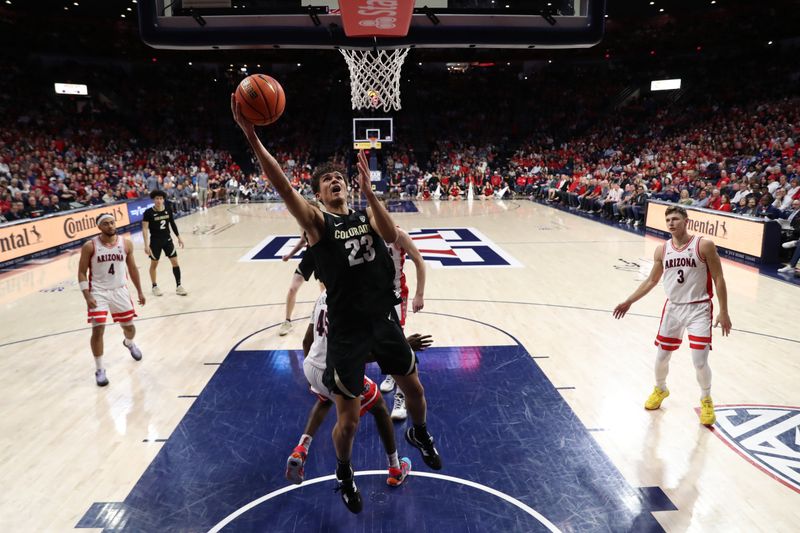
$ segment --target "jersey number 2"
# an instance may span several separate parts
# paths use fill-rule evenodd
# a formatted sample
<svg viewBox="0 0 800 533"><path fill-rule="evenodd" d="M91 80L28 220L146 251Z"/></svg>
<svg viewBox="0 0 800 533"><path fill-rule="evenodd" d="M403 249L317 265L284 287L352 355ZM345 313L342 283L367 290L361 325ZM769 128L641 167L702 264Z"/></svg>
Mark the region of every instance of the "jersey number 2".
<svg viewBox="0 0 800 533"><path fill-rule="evenodd" d="M162 230L166 229L167 220L161 220L160 223L160 230Z"/></svg>
<svg viewBox="0 0 800 533"><path fill-rule="evenodd" d="M373 247L373 239L371 235L364 235L359 239L358 237L347 240L344 244L346 249L350 249L350 253L348 258L350 266L355 266L366 262L370 262L374 260L376 255L376 251ZM358 255L362 249L364 250L359 258Z"/></svg>

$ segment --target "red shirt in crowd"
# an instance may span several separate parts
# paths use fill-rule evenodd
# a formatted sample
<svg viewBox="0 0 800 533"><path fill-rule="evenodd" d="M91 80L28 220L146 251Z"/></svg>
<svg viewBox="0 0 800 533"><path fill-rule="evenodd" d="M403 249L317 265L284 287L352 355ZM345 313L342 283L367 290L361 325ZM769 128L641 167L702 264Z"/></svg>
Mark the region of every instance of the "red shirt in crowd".
<svg viewBox="0 0 800 533"><path fill-rule="evenodd" d="M490 180L493 187L499 187L502 183L502 177L498 174L494 174Z"/></svg>
<svg viewBox="0 0 800 533"><path fill-rule="evenodd" d="M487 197L492 195L494 191L491 185L487 184L484 188L483 192L484 196L488 196ZM9 208L10 210L10 205Z"/></svg>
<svg viewBox="0 0 800 533"><path fill-rule="evenodd" d="M722 198L720 197L715 198L717 199L710 199L707 206L709 209L720 210L720 206L722 205Z"/></svg>
<svg viewBox="0 0 800 533"><path fill-rule="evenodd" d="M721 204L717 209L724 212L731 212L732 210L732 205L730 202L725 204Z"/></svg>

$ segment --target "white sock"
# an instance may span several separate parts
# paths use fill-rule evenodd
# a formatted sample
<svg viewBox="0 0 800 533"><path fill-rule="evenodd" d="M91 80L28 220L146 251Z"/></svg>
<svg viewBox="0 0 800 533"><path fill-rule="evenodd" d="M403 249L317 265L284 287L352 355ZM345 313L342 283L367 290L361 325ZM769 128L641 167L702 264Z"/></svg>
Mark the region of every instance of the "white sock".
<svg viewBox="0 0 800 533"><path fill-rule="evenodd" d="M94 360L96 365L96 369L99 370L103 369L103 363L102 356L103 358L102 354L101 356L94 357Z"/></svg>
<svg viewBox="0 0 800 533"><path fill-rule="evenodd" d="M389 468L398 468L400 467L397 450L391 454L387 454L389 466Z"/></svg>
<svg viewBox="0 0 800 533"><path fill-rule="evenodd" d="M307 451L310 447L311 441L314 440L312 436L307 434L303 434L300 439L298 445L304 447Z"/></svg>
<svg viewBox="0 0 800 533"><path fill-rule="evenodd" d="M692 357L696 372L697 381L701 389L701 399L705 398L710 396L712 372L708 364L709 349L706 348L701 350L696 349L692 349Z"/></svg>
<svg viewBox="0 0 800 533"><path fill-rule="evenodd" d="M669 370L669 364L672 352L659 347L657 350L657 355L655 363L655 372L656 386L663 391L667 391L666 384L666 380Z"/></svg>
<svg viewBox="0 0 800 533"><path fill-rule="evenodd" d="M133 345L133 341L130 339L126 338L124 338L123 343L126 347L130 347Z"/></svg>

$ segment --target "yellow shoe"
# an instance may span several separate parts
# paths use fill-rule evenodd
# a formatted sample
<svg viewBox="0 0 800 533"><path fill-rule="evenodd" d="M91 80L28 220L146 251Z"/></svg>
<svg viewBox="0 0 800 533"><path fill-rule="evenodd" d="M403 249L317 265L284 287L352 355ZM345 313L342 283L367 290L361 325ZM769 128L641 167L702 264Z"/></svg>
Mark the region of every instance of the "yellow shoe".
<svg viewBox="0 0 800 533"><path fill-rule="evenodd" d="M713 402L710 396L701 399L701 405L700 420L701 424L707 426L711 426L715 423L716 419Z"/></svg>
<svg viewBox="0 0 800 533"><path fill-rule="evenodd" d="M645 404L645 409L650 410L655 410L660 408L662 401L670 395L668 388L662 391L659 387L654 387L653 391L646 401Z"/></svg>

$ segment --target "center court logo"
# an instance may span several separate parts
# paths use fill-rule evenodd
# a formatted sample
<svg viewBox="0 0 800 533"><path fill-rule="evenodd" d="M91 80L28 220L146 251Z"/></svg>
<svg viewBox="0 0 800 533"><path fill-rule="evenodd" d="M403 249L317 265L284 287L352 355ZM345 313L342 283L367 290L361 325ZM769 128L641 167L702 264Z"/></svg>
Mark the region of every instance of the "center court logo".
<svg viewBox="0 0 800 533"><path fill-rule="evenodd" d="M717 419L715 434L740 455L773 478L795 491L800 493L800 407L742 404L744 405L720 405L715 408Z"/></svg>
<svg viewBox="0 0 800 533"><path fill-rule="evenodd" d="M473 228L455 227L457 228L427 228L414 230L409 233L427 264L433 268L522 268L521 263L477 230ZM239 261L278 261L298 243L299 236L269 236L244 255ZM299 253L295 259L303 257Z"/></svg>

